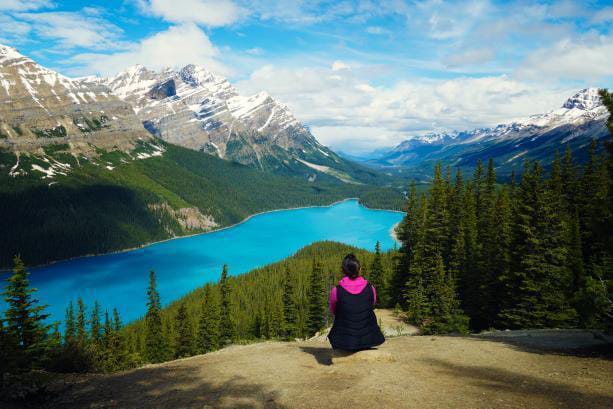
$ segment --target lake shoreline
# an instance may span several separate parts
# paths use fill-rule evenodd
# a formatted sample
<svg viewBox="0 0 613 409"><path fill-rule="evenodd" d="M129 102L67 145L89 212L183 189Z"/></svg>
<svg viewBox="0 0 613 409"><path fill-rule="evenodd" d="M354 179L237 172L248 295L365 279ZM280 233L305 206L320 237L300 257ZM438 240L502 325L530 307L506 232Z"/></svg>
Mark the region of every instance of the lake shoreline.
<svg viewBox="0 0 613 409"><path fill-rule="evenodd" d="M400 213L404 212L396 210L377 208L371 208L360 202L360 198L356 197L349 197L324 205L319 205L303 206L287 208L269 210L255 213L248 216L239 222L213 230L185 235L177 236L161 240L150 242L138 246L102 253L93 253L57 260L42 264L34 265L29 265L28 268L42 268L51 266L55 264L70 261L86 258L102 256L119 254L146 248L157 244L167 242L173 240L178 240L201 235L217 233L227 229L233 228L245 223L254 217L270 213L315 208L322 208L331 207L349 201L357 201L359 205L367 209L375 211L382 211ZM398 241L395 234L395 224L390 232L390 236L396 241ZM9 269L0 269L0 273L7 273L13 270Z"/></svg>
<svg viewBox="0 0 613 409"><path fill-rule="evenodd" d="M400 240L398 239L397 230L401 222L398 222L391 227L390 232L389 232L391 237L393 238L395 242L400 243Z"/></svg>

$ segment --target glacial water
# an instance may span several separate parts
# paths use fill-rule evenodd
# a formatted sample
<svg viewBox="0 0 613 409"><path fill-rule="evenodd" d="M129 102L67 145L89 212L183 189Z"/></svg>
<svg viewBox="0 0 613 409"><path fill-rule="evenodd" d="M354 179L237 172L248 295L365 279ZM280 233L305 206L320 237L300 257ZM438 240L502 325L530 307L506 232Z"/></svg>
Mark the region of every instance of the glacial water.
<svg viewBox="0 0 613 409"><path fill-rule="evenodd" d="M270 212L257 215L240 224L219 231L161 242L131 251L69 260L31 269L31 284L39 290L36 295L41 302L48 305L47 312L51 314L50 321L63 320L66 306L71 299L75 301L80 295L89 307L98 299L103 309L117 308L124 323L140 317L144 314L149 270L155 270L161 299L164 305L208 282L218 280L223 264L228 264L230 275L238 275L257 267L283 259L310 243L323 240L332 240L372 250L377 240L381 242L382 250L392 248L395 243L390 234L392 227L402 219L402 213L382 210L372 210L362 206L355 200L347 200L328 207L314 207ZM2 301L0 311L7 307Z"/></svg>

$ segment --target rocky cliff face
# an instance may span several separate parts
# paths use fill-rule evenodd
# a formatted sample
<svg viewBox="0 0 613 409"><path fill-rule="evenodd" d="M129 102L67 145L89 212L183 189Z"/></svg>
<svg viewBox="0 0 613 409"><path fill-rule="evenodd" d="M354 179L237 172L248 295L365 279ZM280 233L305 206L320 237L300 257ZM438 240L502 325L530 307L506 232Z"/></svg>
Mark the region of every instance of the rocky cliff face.
<svg viewBox="0 0 613 409"><path fill-rule="evenodd" d="M309 169L305 163L333 167L343 161L336 154L318 143L305 126L298 122L288 108L264 92L248 97L239 95L237 91L226 79L215 75L198 65L188 65L177 71L170 69L155 72L137 64L111 78L102 80L115 94L132 105L136 114L150 132L169 142L263 169L280 169L298 167Z"/></svg>
<svg viewBox="0 0 613 409"><path fill-rule="evenodd" d="M127 151L133 148L138 139L148 140L152 137L144 130L129 104L112 94L104 84L86 79L71 79L39 65L32 60L20 54L16 49L6 46L0 45L0 147L16 152L42 152L42 148L49 145L68 144L72 153L95 155L96 148Z"/></svg>

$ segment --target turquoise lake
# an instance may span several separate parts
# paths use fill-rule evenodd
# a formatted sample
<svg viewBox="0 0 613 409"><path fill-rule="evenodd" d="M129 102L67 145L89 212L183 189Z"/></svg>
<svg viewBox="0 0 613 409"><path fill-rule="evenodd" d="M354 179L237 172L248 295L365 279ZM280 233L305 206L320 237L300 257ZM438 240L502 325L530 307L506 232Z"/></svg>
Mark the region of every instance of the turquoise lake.
<svg viewBox="0 0 613 409"><path fill-rule="evenodd" d="M230 275L238 275L257 267L283 259L310 243L323 240L331 240L373 250L377 240L381 242L382 250L390 249L396 244L390 234L393 226L401 220L403 213L369 209L359 204L357 200L347 200L328 207L316 207L269 212L257 215L240 224L219 231L161 242L131 251L69 260L31 269L31 284L39 290L36 295L41 302L48 305L47 312L51 314L50 321L63 320L67 304L80 295L89 307L98 299L103 309L117 308L124 323L140 317L144 314L149 270L155 270L162 303L165 305L205 283L218 280L223 264L228 264ZM7 307L2 303L0 309Z"/></svg>

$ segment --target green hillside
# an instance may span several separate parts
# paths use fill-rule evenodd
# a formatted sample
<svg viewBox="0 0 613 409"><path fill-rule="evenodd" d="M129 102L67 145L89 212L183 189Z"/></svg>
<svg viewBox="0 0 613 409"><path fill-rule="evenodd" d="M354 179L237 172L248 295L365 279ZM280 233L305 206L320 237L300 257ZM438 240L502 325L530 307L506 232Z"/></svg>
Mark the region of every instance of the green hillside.
<svg viewBox="0 0 613 409"><path fill-rule="evenodd" d="M116 151L102 153L95 159L78 158L68 153L68 146L57 145L46 149L44 155L20 155L18 169L29 169L26 175L10 176L11 172L18 160L14 153L0 150L0 232L0 267L8 267L13 256L19 252L29 266L80 255L101 253L133 247L170 237L201 232L237 223L252 214L269 210L301 206L328 204L347 197L359 197L365 205L380 208L399 209L402 204L402 194L392 189L360 184L345 184L333 178L319 178L312 182L297 176L274 175L159 141L165 153L134 161L135 156L145 157L158 153L154 145L143 143L130 155ZM32 169L32 165L57 171L52 178L43 178L44 173Z"/></svg>
<svg viewBox="0 0 613 409"><path fill-rule="evenodd" d="M369 279L374 253L369 251L334 242L324 241L307 246L282 261L254 269L245 274L228 278L229 291L232 295L230 312L235 339L247 340L259 337L270 338L282 337L283 328L279 321L283 315L284 303L283 299L285 278L288 270L294 285L292 301L296 308L295 336L309 335L307 328L309 311L308 298L314 259L322 270L320 278L326 291L341 279L340 263L346 254L354 253L362 263L364 275ZM195 290L169 305L161 311L164 332L172 327L179 307L184 304L187 310L187 320L191 333L191 339L198 340L198 326L208 286L219 298L220 283L212 283ZM139 320L126 327L126 333L133 352L142 352L145 348L144 341L144 320ZM387 282L392 276L394 251L382 253L383 275ZM174 349L174 332L166 335L173 351Z"/></svg>

